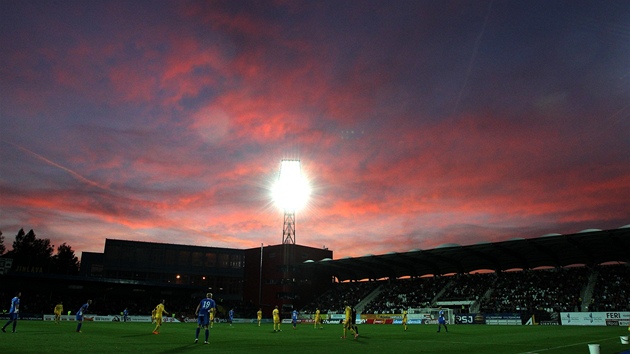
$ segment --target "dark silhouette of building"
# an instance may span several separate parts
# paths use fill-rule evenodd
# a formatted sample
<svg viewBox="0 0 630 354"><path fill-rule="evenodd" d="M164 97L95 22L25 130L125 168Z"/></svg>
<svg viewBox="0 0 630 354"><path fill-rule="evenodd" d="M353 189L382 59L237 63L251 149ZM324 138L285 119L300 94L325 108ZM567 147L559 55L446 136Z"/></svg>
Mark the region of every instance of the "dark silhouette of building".
<svg viewBox="0 0 630 354"><path fill-rule="evenodd" d="M272 309L276 305L286 311L292 308L300 308L310 302L313 298L329 289L334 281L331 277L314 272L302 272L295 267L310 261L332 260L333 251L323 248L316 248L292 244L280 244L269 246L249 249L245 250L244 285L244 299L260 307Z"/></svg>
<svg viewBox="0 0 630 354"><path fill-rule="evenodd" d="M332 284L332 277L295 271L296 266L308 261L320 261L324 259L332 259L332 250L291 244L283 244L242 250L238 249L182 245L122 240L106 239L104 253L84 252L81 259L81 274L89 278L98 278L132 282L137 284L178 286L198 290L211 290L223 299L239 301L258 307L275 306L289 308L301 306L308 303L316 296L326 291Z"/></svg>

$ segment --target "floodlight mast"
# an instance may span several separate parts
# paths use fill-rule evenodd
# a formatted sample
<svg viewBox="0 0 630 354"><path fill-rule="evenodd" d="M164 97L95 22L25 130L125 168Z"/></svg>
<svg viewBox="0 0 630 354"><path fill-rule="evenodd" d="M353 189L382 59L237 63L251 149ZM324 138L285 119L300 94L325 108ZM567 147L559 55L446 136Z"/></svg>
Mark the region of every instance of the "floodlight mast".
<svg viewBox="0 0 630 354"><path fill-rule="evenodd" d="M295 244L295 212L285 209L284 212L283 237L282 242L284 244Z"/></svg>

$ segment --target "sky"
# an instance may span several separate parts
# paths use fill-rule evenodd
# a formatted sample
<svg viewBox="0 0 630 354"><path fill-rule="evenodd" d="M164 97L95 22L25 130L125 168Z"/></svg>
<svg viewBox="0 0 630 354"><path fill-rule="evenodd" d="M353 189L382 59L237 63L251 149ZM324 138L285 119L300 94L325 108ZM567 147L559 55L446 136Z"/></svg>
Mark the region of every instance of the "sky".
<svg viewBox="0 0 630 354"><path fill-rule="evenodd" d="M630 224L630 1L483 0L420 0L220 1L0 0L0 227L9 250L19 229L30 230L57 246L65 242L76 252L103 252L105 238L244 249L283 243L283 211L274 204L269 190L279 174L281 159L298 159L312 190L307 205L295 214L295 243L333 251L334 259L432 248L451 243L463 245L579 232L586 229L614 229Z"/></svg>

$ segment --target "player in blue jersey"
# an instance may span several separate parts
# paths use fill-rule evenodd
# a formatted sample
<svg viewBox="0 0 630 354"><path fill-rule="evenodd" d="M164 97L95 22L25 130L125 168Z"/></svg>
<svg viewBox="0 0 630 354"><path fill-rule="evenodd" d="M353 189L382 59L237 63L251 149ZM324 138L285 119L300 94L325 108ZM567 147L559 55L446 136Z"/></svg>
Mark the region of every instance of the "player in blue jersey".
<svg viewBox="0 0 630 354"><path fill-rule="evenodd" d="M198 338L202 325L205 329L205 344L209 344L208 340L209 338L209 327L210 316L211 312L216 311L216 304L212 297L212 293L207 293L205 298L201 300L196 309L195 313L197 317L198 326L196 330L195 340L194 343L198 343Z"/></svg>
<svg viewBox="0 0 630 354"><path fill-rule="evenodd" d="M444 311L440 305L439 310L438 324L438 328L437 332L439 333L441 329L442 324L448 334L448 329L446 325L446 321L444 315Z"/></svg>
<svg viewBox="0 0 630 354"><path fill-rule="evenodd" d="M297 321L298 317L298 313L297 310L294 309L292 312L292 323L293 329L296 329Z"/></svg>
<svg viewBox="0 0 630 354"><path fill-rule="evenodd" d="M228 313L228 322L230 326L231 328L232 326L234 314L234 310L232 309L230 309Z"/></svg>
<svg viewBox="0 0 630 354"><path fill-rule="evenodd" d="M125 308L122 313L123 317L123 322L127 322L128 320L128 310L129 309Z"/></svg>
<svg viewBox="0 0 630 354"><path fill-rule="evenodd" d="M77 327L76 331L77 333L81 333L81 329L84 317L87 311L89 306L92 302L92 300L87 300L87 302L80 307L76 314Z"/></svg>
<svg viewBox="0 0 630 354"><path fill-rule="evenodd" d="M17 292L15 297L12 298L10 305L9 317L9 321L1 328L2 332L6 332L6 327L13 322L12 331L14 334L16 331L17 322L19 314L19 308L20 302L21 292Z"/></svg>

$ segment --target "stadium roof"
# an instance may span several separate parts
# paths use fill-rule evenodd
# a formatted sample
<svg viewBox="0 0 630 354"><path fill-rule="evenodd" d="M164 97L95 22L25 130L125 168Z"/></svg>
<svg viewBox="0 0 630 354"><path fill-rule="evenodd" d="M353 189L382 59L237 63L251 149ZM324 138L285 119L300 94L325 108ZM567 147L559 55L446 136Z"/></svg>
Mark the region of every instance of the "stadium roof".
<svg viewBox="0 0 630 354"><path fill-rule="evenodd" d="M416 277L427 275L442 275L456 273L467 273L480 270L502 271L512 269L531 269L541 267L561 267L580 264L593 265L609 262L630 262L630 225L618 229L608 230L589 229L575 234L552 234L530 239L516 239L493 243L482 243L466 246L454 244L446 244L430 250L414 250L403 253L393 252L381 255L372 255L336 260L326 259L318 261L308 261L298 266L335 277L340 281L369 279L398 278L407 276Z"/></svg>

